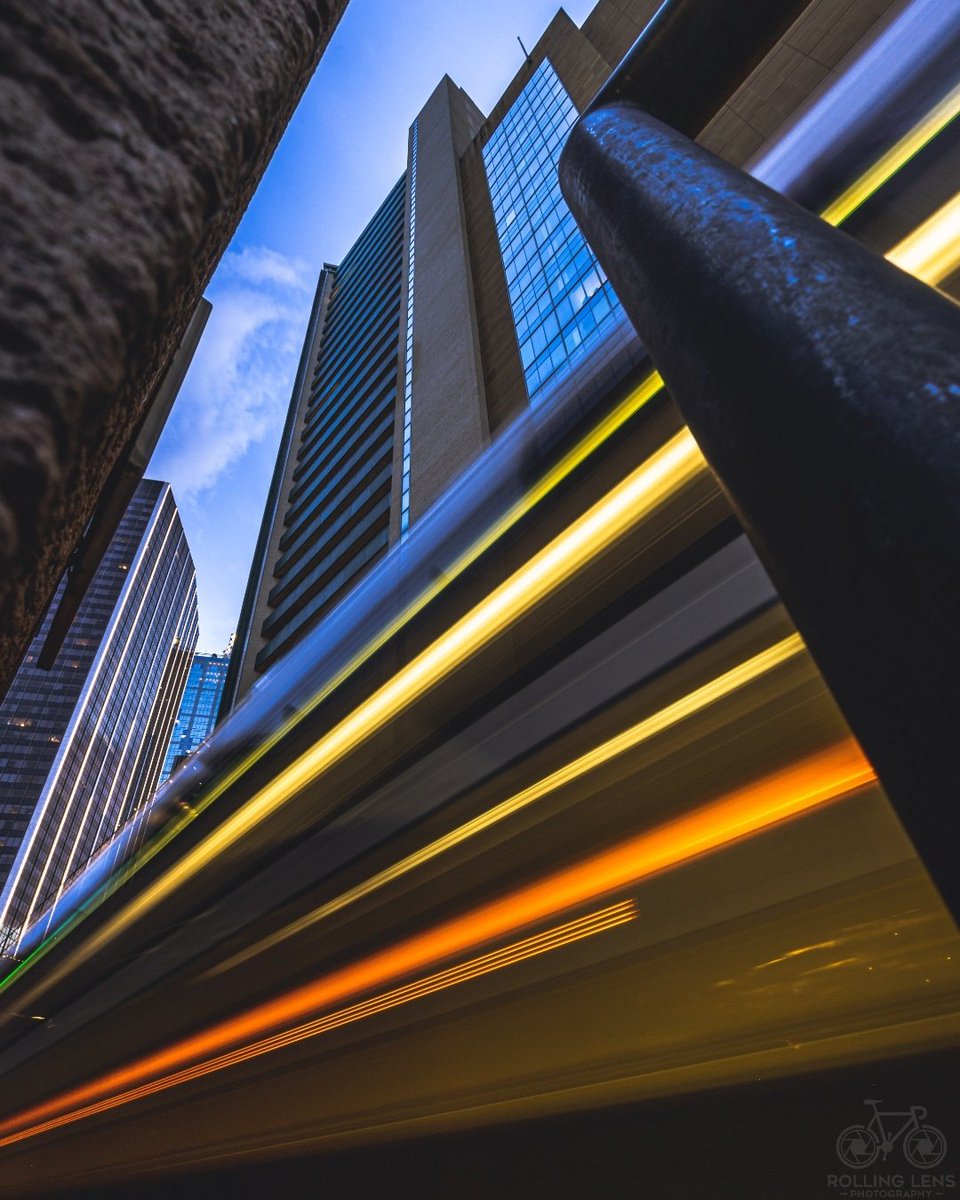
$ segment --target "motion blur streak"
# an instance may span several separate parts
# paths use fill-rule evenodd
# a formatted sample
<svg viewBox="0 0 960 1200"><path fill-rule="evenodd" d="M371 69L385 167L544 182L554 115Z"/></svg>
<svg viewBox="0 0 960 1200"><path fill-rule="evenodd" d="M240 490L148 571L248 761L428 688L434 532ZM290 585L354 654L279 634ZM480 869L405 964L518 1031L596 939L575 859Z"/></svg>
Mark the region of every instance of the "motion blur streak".
<svg viewBox="0 0 960 1200"><path fill-rule="evenodd" d="M669 821L461 915L448 920L243 1013L17 1115L0 1124L0 1135L39 1132L24 1127L135 1086L141 1086L211 1055L343 1001L580 905L630 886L644 878L720 848L815 807L840 798L875 782L876 776L855 743L848 739L736 790L692 812Z"/></svg>
<svg viewBox="0 0 960 1200"><path fill-rule="evenodd" d="M960 267L960 193L958 193L888 253L886 257L897 266L929 284L936 285Z"/></svg>
<svg viewBox="0 0 960 1200"><path fill-rule="evenodd" d="M329 901L312 912L211 969L207 974L211 976L221 973L296 934L355 902L573 781L728 696L801 652L805 647L799 635L793 634L684 696L461 826Z"/></svg>
<svg viewBox="0 0 960 1200"><path fill-rule="evenodd" d="M617 927L635 919L638 915L634 901L626 900L578 919L371 998L318 1019L167 1076L68 1113L0 1140L0 1146L8 1145L142 1098L388 1010Z"/></svg>
<svg viewBox="0 0 960 1200"><path fill-rule="evenodd" d="M600 555L683 486L695 480L708 468L691 434L686 429L675 436L484 599L288 767L132 903L93 939L86 951L90 954L209 864L215 858L377 730L545 598L550 592Z"/></svg>
<svg viewBox="0 0 960 1200"><path fill-rule="evenodd" d="M269 736L239 764L212 785L190 809L157 835L82 908L60 926L33 952L0 980L1 993L77 925L107 895L111 894L157 854L187 825L217 799L326 698L368 660L431 601L550 493L624 424L663 389L663 381L655 371L642 381L604 418L551 468L475 542L443 572L433 585L418 595L288 720ZM89 952L94 952L104 941L99 939Z"/></svg>
<svg viewBox="0 0 960 1200"><path fill-rule="evenodd" d="M105 896L112 894L167 845L188 824L236 782L304 718L457 577L663 389L663 379L653 371L450 566L436 582L417 597L292 716L219 780L214 781L188 813L171 823L155 837L77 912L62 923L26 958L0 980L0 993L45 955L47 951L80 924ZM820 215L829 223L837 226L883 186L960 114L960 86L951 92ZM105 945L117 931L134 920L178 884L180 876L169 886L163 878L142 897L135 912L124 911L98 935L74 953L69 962L51 975L49 982L54 982ZM926 222L910 237L918 235L931 222ZM908 237L891 254L905 249ZM936 279L924 278L926 282L939 282L945 274ZM906 270L913 269L906 263L896 262ZM763 180L762 165L756 175Z"/></svg>
<svg viewBox="0 0 960 1200"><path fill-rule="evenodd" d="M960 113L960 86L957 86L868 170L823 211L821 217L835 226L845 220L921 150Z"/></svg>

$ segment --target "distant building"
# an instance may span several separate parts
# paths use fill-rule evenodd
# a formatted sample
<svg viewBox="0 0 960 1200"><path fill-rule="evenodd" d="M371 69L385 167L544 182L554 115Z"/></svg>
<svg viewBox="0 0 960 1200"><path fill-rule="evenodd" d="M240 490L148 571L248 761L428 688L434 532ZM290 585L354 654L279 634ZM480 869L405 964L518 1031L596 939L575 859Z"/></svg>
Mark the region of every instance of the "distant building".
<svg viewBox="0 0 960 1200"><path fill-rule="evenodd" d="M145 479L140 483L102 559L50 671L36 666L57 602L52 605L0 709L0 945L60 891L66 882L155 790L199 632L194 565L169 484Z"/></svg>
<svg viewBox="0 0 960 1200"><path fill-rule="evenodd" d="M214 727L229 663L229 650L221 654L195 654L188 676L186 686L162 769L159 782L164 782L180 763L185 758L200 746Z"/></svg>

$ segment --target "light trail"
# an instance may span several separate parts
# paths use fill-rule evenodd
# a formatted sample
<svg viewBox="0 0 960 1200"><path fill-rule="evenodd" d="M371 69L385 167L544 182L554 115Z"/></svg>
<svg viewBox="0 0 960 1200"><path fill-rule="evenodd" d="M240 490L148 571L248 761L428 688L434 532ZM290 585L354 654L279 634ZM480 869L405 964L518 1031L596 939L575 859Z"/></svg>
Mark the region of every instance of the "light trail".
<svg viewBox="0 0 960 1200"><path fill-rule="evenodd" d="M8 1145L106 1111L299 1042L323 1034L474 979L628 923L638 916L633 900L626 900L589 915L361 1002L234 1051L70 1112L0 1140L0 1146Z"/></svg>
<svg viewBox="0 0 960 1200"><path fill-rule="evenodd" d="M931 285L937 285L960 267L960 192L886 254L887 259L902 269Z"/></svg>
<svg viewBox="0 0 960 1200"><path fill-rule="evenodd" d="M74 914L68 918L0 981L0 994L83 921L102 899L113 893L166 846L188 824L242 778L244 774L430 602L541 501L661 391L664 385L659 373L654 370L450 566L441 577L417 596L287 721L212 785L183 818L171 822ZM839 225L947 128L960 112L960 85L948 94L850 187L819 215L831 225ZM94 939L94 944L78 948L71 960L52 973L48 983L60 979L104 944L102 936ZM891 251L894 256L910 238ZM23 999L28 1005L34 997L33 993Z"/></svg>
<svg viewBox="0 0 960 1200"><path fill-rule="evenodd" d="M469 821L323 904L316 909L207 971L206 977L220 974L295 935L374 892L570 783L725 698L803 652L805 648L800 635L794 634L782 640L647 717L629 728Z"/></svg>
<svg viewBox="0 0 960 1200"><path fill-rule="evenodd" d="M960 84L947 95L820 214L831 225L839 225L876 193L889 179L904 167L954 120L960 113Z"/></svg>
<svg viewBox="0 0 960 1200"><path fill-rule="evenodd" d="M0 1146L49 1129L91 1111L91 1106L128 1092L140 1095L139 1089L189 1070L191 1078L231 1063L254 1051L265 1035L275 1036L288 1026L388 984L573 909L637 884L642 880L753 835L776 824L875 783L877 777L856 744L848 739L618 844L383 949L265 1003L0 1122Z"/></svg>
<svg viewBox="0 0 960 1200"><path fill-rule="evenodd" d="M624 534L655 512L666 500L704 474L708 468L690 432L683 429L452 626L287 767L136 898L89 940L85 953L92 954L207 867L218 856L363 743L379 729L533 609L555 589L609 549Z"/></svg>

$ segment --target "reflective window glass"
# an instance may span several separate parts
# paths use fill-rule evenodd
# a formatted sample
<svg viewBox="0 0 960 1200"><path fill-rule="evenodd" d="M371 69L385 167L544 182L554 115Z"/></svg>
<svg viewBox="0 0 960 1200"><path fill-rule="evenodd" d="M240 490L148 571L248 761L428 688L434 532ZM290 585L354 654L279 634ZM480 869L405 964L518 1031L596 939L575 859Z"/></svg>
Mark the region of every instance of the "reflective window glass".
<svg viewBox="0 0 960 1200"><path fill-rule="evenodd" d="M595 348L624 313L618 300L561 195L557 172L558 160L567 135L577 118L577 110L548 59L543 61L486 145L483 152L528 393L533 404Z"/></svg>

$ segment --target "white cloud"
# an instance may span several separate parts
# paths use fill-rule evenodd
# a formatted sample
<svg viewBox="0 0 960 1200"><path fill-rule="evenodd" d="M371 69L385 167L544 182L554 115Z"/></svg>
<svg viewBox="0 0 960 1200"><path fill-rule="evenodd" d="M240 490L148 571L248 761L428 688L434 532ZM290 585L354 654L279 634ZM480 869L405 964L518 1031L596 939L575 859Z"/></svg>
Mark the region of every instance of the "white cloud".
<svg viewBox="0 0 960 1200"><path fill-rule="evenodd" d="M224 474L252 445L267 437L278 443L309 312L310 296L306 265L262 246L226 254L207 294L214 308L148 473L172 482L179 504L188 503L215 486Z"/></svg>
<svg viewBox="0 0 960 1200"><path fill-rule="evenodd" d="M233 277L252 284L274 284L299 290L309 289L311 283L307 266L304 260L289 258L267 247L257 246L246 246L240 252L232 251L225 255L219 271L227 278Z"/></svg>

